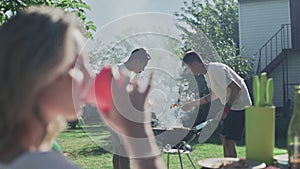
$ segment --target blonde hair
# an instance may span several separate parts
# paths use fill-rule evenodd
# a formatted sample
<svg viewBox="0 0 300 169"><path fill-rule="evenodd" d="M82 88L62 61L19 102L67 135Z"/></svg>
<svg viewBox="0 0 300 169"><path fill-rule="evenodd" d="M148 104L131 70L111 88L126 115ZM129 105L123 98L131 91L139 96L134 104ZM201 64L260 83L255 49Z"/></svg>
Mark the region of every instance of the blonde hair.
<svg viewBox="0 0 300 169"><path fill-rule="evenodd" d="M14 146L20 138L20 137L27 133L22 133L33 117L38 118L45 133L41 133L41 140L44 140L47 133L47 125L41 112L37 104L38 95L43 89L57 78L57 72L61 66L67 52L66 50L69 44L68 40L70 30L75 29L81 30L81 26L73 15L67 14L60 9L44 7L31 7L13 17L6 23L0 27L0 117L0 153L8 149L8 145Z"/></svg>

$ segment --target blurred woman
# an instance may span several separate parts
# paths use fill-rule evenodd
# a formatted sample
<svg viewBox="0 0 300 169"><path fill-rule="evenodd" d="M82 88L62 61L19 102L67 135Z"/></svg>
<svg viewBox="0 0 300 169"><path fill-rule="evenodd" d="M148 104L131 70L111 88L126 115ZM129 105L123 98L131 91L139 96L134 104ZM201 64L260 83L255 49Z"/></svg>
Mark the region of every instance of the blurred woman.
<svg viewBox="0 0 300 169"><path fill-rule="evenodd" d="M74 16L66 13L59 9L47 7L33 7L19 13L13 17L6 23L0 27L0 125L0 169L5 168L20 169L24 168L37 169L59 168L70 169L77 168L60 154L51 150L51 142L62 129L62 122L75 120L77 116L75 112L80 112L81 108L86 102L86 96L90 89L93 81L93 78L87 68L88 61L86 55L80 51L83 46L84 40L82 28ZM125 89L126 83L115 90L113 95L118 95L121 100L114 104L109 116L103 116L103 119L112 127L119 132L123 134L128 153L135 158L132 163L138 168L165 168L161 158L152 133L150 123L138 122L133 122L125 118L118 113L126 113L130 110L121 102L128 100L125 95L134 96L131 102L140 111L144 111L143 107L148 91L142 92L138 91L137 84L129 94ZM142 143L148 155L143 157L140 151L134 149L136 142L131 140L136 137L145 139ZM144 114L142 119L148 119L147 114Z"/></svg>

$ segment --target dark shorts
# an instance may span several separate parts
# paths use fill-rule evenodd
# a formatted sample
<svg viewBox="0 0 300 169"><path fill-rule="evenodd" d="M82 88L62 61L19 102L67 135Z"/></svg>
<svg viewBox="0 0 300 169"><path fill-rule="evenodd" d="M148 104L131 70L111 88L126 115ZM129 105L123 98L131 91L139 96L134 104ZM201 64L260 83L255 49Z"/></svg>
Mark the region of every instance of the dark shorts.
<svg viewBox="0 0 300 169"><path fill-rule="evenodd" d="M231 110L228 114L223 123L223 127L221 131L221 134L224 135L227 140L232 140L239 141L241 138L243 134L245 126L245 110Z"/></svg>

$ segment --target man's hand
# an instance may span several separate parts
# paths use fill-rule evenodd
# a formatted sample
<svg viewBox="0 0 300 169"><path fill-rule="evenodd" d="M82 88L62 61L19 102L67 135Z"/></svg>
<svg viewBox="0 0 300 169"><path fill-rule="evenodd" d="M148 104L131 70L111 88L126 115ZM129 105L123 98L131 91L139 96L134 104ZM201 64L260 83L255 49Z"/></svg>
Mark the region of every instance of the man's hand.
<svg viewBox="0 0 300 169"><path fill-rule="evenodd" d="M152 77L151 74L150 79L145 91L140 91L137 81L131 82L129 84L129 79L126 75L121 75L120 77L122 81L121 83L119 79L112 78L111 86L112 94L112 98L113 106L111 112L107 114L100 113L103 119L106 123L110 127L116 132L120 134L129 136L134 137L147 137L143 136L150 127L151 129L151 113L144 113L144 107L146 99L151 87Z"/></svg>
<svg viewBox="0 0 300 169"><path fill-rule="evenodd" d="M231 108L232 105L228 103L226 103L223 110L222 119L225 119L230 112Z"/></svg>

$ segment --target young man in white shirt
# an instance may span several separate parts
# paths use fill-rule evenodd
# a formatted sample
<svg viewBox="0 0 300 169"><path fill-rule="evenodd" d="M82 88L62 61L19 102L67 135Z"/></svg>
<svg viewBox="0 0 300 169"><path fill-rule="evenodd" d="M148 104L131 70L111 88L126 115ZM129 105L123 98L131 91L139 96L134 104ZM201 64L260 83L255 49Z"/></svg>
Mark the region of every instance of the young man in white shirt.
<svg viewBox="0 0 300 169"><path fill-rule="evenodd" d="M194 75L204 75L208 87L210 91L210 93L197 100L187 103L181 108L186 111L192 108L192 107L204 104L210 102L219 98L221 102L224 106L222 117L224 119L223 128L221 132L220 138L223 145L224 157L237 157L236 141L239 141L241 138L244 130L245 120L245 106L248 106L252 104L248 90L246 85L244 81L236 72L226 65L221 63L215 62L205 63L199 54L193 51L191 51L184 54L183 61L190 70Z"/></svg>

